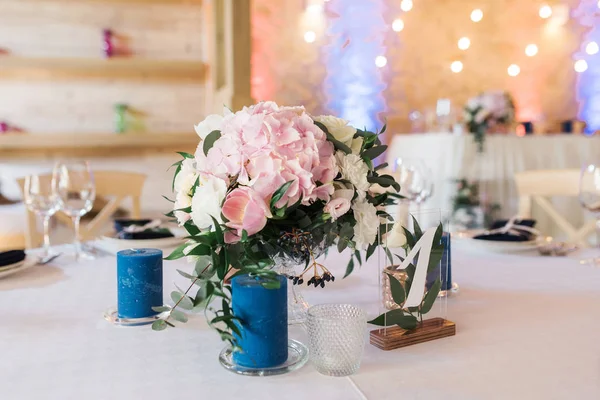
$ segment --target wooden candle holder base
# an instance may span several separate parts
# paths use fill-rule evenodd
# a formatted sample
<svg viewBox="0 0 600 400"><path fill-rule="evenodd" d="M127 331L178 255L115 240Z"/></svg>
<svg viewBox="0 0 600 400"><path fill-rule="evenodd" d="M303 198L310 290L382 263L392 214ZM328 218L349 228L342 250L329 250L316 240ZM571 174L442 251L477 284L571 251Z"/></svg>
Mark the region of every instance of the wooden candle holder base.
<svg viewBox="0 0 600 400"><path fill-rule="evenodd" d="M446 337L456 335L456 328L455 323L441 318L431 318L433 319L424 320L422 324L413 330L405 330L397 326L379 329L374 330L370 332L370 343L375 346L383 350L391 350Z"/></svg>

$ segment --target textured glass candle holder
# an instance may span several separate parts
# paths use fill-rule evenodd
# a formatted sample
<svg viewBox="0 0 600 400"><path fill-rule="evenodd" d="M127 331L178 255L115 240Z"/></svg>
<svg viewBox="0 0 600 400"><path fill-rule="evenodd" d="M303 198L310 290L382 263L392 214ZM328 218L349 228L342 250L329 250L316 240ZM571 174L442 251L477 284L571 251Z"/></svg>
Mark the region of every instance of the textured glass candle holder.
<svg viewBox="0 0 600 400"><path fill-rule="evenodd" d="M307 326L309 337L309 356L312 364L318 372L325 375L334 376L345 376L354 374L359 369L365 345L366 315L363 310L355 306L347 304L325 304L311 307L308 311Z"/></svg>

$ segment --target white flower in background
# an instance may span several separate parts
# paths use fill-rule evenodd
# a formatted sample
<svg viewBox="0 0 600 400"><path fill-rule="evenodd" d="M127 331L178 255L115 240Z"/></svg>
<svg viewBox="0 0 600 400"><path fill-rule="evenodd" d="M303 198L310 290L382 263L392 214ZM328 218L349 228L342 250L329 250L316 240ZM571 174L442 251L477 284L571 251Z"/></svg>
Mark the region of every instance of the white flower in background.
<svg viewBox="0 0 600 400"><path fill-rule="evenodd" d="M176 194L183 193L188 194L192 188L198 176L195 166L195 160L190 158L185 158L182 163L180 170L175 177L174 186L174 190Z"/></svg>
<svg viewBox="0 0 600 400"><path fill-rule="evenodd" d="M227 189L227 185L225 181L212 175L204 175L200 177L199 184L195 191L194 195L191 201L192 208L191 217L195 225L200 229L205 229L213 225L211 216L215 218L218 222L222 223L221 212L221 206L226 195Z"/></svg>
<svg viewBox="0 0 600 400"><path fill-rule="evenodd" d="M208 116L201 122L195 126L195 130L199 137L203 140L214 130L221 130L223 126L224 117L217 114L213 114Z"/></svg>
<svg viewBox="0 0 600 400"><path fill-rule="evenodd" d="M403 246L407 243L406 236L402 227L401 223L398 222L394 224L392 230L388 234L386 238L386 243L388 247L392 247L394 248Z"/></svg>
<svg viewBox="0 0 600 400"><path fill-rule="evenodd" d="M348 124L347 120L328 115L326 116L320 116L315 118L315 121L322 123L327 129L332 136L337 140L347 145L347 146L351 146L353 137L356 132L356 129Z"/></svg>
<svg viewBox="0 0 600 400"><path fill-rule="evenodd" d="M376 207L364 199L356 199L353 205L353 213L356 220L356 224L354 227L354 239L357 249L365 250L367 246L371 244L376 240L379 224L379 219L376 214Z"/></svg>
<svg viewBox="0 0 600 400"><path fill-rule="evenodd" d="M342 175L342 178L347 180L354 185L354 186L358 191L359 197L364 198L365 192L369 190L370 186L369 182L367 180L367 176L369 169L360 156L353 154L346 154L341 151L336 151L336 159Z"/></svg>
<svg viewBox="0 0 600 400"><path fill-rule="evenodd" d="M359 154L363 144L364 140L364 138L362 137L357 137L352 140L351 146L352 154L358 155Z"/></svg>

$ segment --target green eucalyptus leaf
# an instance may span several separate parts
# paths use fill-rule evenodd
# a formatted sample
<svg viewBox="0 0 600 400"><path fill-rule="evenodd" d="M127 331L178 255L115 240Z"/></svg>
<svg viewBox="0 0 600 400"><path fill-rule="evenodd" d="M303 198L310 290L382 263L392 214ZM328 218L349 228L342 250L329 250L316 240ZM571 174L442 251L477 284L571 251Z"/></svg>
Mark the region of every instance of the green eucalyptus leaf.
<svg viewBox="0 0 600 400"><path fill-rule="evenodd" d="M194 307L192 299L188 296L182 293L177 291L173 291L172 293L171 291L171 299L177 304L178 302L177 306L182 308L186 310L190 310Z"/></svg>
<svg viewBox="0 0 600 400"><path fill-rule="evenodd" d="M196 277L189 274L185 272L178 269L177 268L177 272L182 276L188 279L192 280L196 279Z"/></svg>
<svg viewBox="0 0 600 400"><path fill-rule="evenodd" d="M186 323L188 320L188 316L187 318L186 314L179 310L175 309L174 308L171 312L171 317L177 321L179 322Z"/></svg>
<svg viewBox="0 0 600 400"><path fill-rule="evenodd" d="M155 307L157 306L153 307L152 306L152 310L157 312L159 313L166 312L171 310L171 308L166 306L161 306Z"/></svg>
<svg viewBox="0 0 600 400"><path fill-rule="evenodd" d="M423 301L420 308L420 314L424 314L428 313L431 309L433 305L436 300L441 288L441 281L438 277L424 297Z"/></svg>
<svg viewBox="0 0 600 400"><path fill-rule="evenodd" d="M216 141L221 137L221 132L218 130L214 130L206 136L203 142L203 151L206 156L207 156L209 151L213 146Z"/></svg>
<svg viewBox="0 0 600 400"><path fill-rule="evenodd" d="M356 258L360 265L362 265L362 259L361 252L359 250L355 250L355 253L354 254Z"/></svg>
<svg viewBox="0 0 600 400"><path fill-rule="evenodd" d="M152 330L159 331L165 330L167 328L167 324L164 320L160 319L158 319L152 323Z"/></svg>

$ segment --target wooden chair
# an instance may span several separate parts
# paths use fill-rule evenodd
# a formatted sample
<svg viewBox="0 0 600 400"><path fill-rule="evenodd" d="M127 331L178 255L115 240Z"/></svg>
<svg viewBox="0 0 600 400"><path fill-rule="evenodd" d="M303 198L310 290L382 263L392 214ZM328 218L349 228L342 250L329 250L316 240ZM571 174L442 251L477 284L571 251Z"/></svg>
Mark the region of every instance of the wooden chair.
<svg viewBox="0 0 600 400"><path fill-rule="evenodd" d="M113 214L127 197L132 198L132 203L131 218L139 218L141 213L140 200L144 183L146 179L146 175L138 173L119 171L94 171L94 176L96 191L96 196L110 199L93 219L81 226L80 232L82 240L90 240L100 235L103 228ZM39 247L42 242L42 233L38 231L35 214L27 210L26 248L32 248ZM71 218L60 211L54 216L60 221L70 226L72 225ZM24 185L25 179L22 178L17 180L22 192L24 191ZM52 178L50 173L41 178L51 180Z"/></svg>
<svg viewBox="0 0 600 400"><path fill-rule="evenodd" d="M548 197L556 196L577 197L579 194L579 188L580 170L574 169L566 170L541 170L520 172L515 174L515 180L519 197L519 216L523 218L531 218L531 207L534 202L546 213L561 230L567 234L570 240L581 245L586 245L585 238L591 234L595 229L595 221L588 221L584 226L579 229L575 228L569 221L554 208Z"/></svg>
<svg viewBox="0 0 600 400"><path fill-rule="evenodd" d="M24 219L23 212L25 207L22 203L8 204L0 205L0 252L9 250L25 248L26 238L24 224L25 217Z"/></svg>

